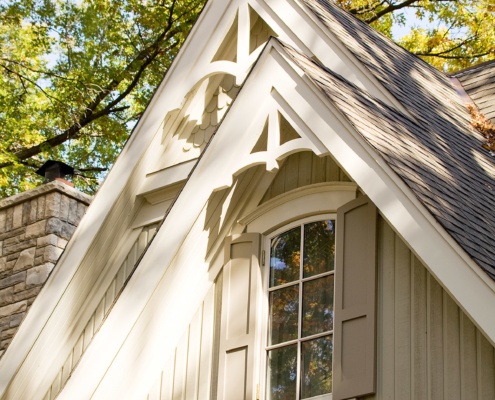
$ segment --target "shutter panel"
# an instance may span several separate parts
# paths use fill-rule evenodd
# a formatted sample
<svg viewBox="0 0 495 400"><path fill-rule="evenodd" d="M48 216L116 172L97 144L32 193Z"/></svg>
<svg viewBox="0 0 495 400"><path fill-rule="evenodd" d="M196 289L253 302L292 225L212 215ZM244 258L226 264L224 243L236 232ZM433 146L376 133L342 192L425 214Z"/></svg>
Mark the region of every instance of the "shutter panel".
<svg viewBox="0 0 495 400"><path fill-rule="evenodd" d="M376 279L376 247L377 215L376 208L367 197L360 197L337 210L336 260L335 281L335 305L333 392L333 400L347 399L374 393L376 389Z"/></svg>
<svg viewBox="0 0 495 400"><path fill-rule="evenodd" d="M255 361L258 357L258 350L255 345L255 332L261 282L261 277L259 256L260 252L260 234L254 233L249 233L226 238L225 253L225 264L223 270L222 305L221 315L219 371L218 378L218 399L225 400L253 400L256 394L255 373Z"/></svg>

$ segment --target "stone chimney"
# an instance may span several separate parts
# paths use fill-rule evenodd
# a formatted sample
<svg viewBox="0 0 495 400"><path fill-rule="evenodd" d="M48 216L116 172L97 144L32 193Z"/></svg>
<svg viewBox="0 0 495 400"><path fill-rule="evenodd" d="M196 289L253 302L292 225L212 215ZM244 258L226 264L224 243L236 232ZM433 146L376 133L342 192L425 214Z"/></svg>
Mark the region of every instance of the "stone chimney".
<svg viewBox="0 0 495 400"><path fill-rule="evenodd" d="M44 185L0 201L0 357L3 355L34 300L40 291L91 201L91 197L80 192L59 180L54 180Z"/></svg>

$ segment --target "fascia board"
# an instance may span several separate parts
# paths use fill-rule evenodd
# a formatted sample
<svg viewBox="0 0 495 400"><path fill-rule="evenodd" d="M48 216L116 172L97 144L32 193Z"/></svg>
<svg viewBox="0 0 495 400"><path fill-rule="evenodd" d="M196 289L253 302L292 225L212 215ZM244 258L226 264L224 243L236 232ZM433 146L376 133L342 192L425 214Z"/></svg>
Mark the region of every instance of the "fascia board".
<svg viewBox="0 0 495 400"><path fill-rule="evenodd" d="M409 112L374 76L330 30L322 24L314 14L307 7L296 0L257 0L257 5L254 1L252 6L261 16L279 26L283 32L280 36L281 40L293 44L306 54L310 53L318 58L328 68L387 104L399 110L406 115L411 116Z"/></svg>
<svg viewBox="0 0 495 400"><path fill-rule="evenodd" d="M495 345L495 315L486 304L495 304L495 282L489 278L439 223L384 160L353 127L347 119L317 87L311 83L308 77L293 73L293 78L305 81L307 85L300 85L298 90L291 93L296 96L291 102L298 110L300 115L307 115L312 109L316 110L314 117L306 121L330 151L336 160L348 174L371 199L387 221L432 274L493 345ZM323 119L331 117L335 118L332 127ZM280 93L287 99L289 94Z"/></svg>
<svg viewBox="0 0 495 400"><path fill-rule="evenodd" d="M37 338L51 316L92 243L95 236L105 223L106 217L112 210L115 203L134 173L146 174L137 168L150 144L160 128L163 118L163 110L169 110L182 101L184 85L181 90L171 90L177 81L189 81L201 75L201 68L205 68L210 54L203 51L198 57L198 49L205 49L213 38L219 39L222 29L218 29L221 24L227 25L230 20L225 14L235 13L237 1L216 0L208 2L182 48L156 92L125 146L74 234L41 292L34 303L14 338L9 348L0 361L0 397L4 395L10 383L16 374L23 369L22 365L28 354L35 345ZM210 49L211 54L217 49Z"/></svg>

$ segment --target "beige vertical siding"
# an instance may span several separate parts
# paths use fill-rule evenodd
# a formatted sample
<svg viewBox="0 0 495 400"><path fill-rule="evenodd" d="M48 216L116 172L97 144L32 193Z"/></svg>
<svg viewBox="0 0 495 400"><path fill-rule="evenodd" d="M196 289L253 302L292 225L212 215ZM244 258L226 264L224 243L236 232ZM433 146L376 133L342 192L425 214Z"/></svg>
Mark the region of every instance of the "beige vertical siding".
<svg viewBox="0 0 495 400"><path fill-rule="evenodd" d="M455 399L470 400L495 400L495 350L434 278L384 220L379 220L378 277L378 325L377 394L365 397L366 400L447 400ZM215 294L213 288L178 345L172 358L164 361L164 366L148 396L148 400L199 400L216 398L215 388L218 354L214 354L213 348L218 348L218 338L214 340L215 314ZM330 157L320 158L308 152L291 155L283 165L265 196L264 201L295 188L314 183L347 179L336 163ZM221 300L217 299L217 311ZM218 290L217 297L222 295Z"/></svg>
<svg viewBox="0 0 495 400"><path fill-rule="evenodd" d="M294 189L316 183L339 181L351 181L342 170L330 156L324 157L319 157L311 152L298 152L287 157L262 200L263 203L279 195Z"/></svg>
<svg viewBox="0 0 495 400"><path fill-rule="evenodd" d="M378 344L378 368L377 395L367 399L394 400L453 400L457 399L490 400L495 399L495 366L494 349L457 305L387 224L381 219L379 230L379 239Z"/></svg>

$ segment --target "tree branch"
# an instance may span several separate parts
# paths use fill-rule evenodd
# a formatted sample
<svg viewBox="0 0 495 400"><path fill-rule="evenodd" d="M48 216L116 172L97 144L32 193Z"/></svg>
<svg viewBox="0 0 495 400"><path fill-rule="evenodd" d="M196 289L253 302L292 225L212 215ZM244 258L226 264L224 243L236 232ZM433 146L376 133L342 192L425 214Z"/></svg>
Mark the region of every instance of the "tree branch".
<svg viewBox="0 0 495 400"><path fill-rule="evenodd" d="M486 56L495 52L495 50L488 50L488 51L480 53L475 54L457 55L453 55L443 54L443 52L439 53L415 53L416 55L421 56L431 56L438 57L444 59L449 59L456 60L475 58Z"/></svg>
<svg viewBox="0 0 495 400"><path fill-rule="evenodd" d="M37 145L16 151L13 155L20 161L24 160L38 154L46 147L55 147L65 142L70 139L75 139L83 135L82 129L98 118L124 110L124 107L113 108L119 103L136 87L143 73L149 66L159 55L172 49L178 45L180 41L176 41L166 48L162 48L163 43L168 41L175 36L183 31L184 27L194 21L195 17L194 15L187 19L177 26L173 27L176 21L189 12L191 10L186 11L174 19L173 16L173 9L174 3L171 8L167 24L151 45L145 48L124 68L119 76L115 78L104 88L100 90L84 109L84 111L80 117L76 118L76 122L59 134ZM116 98L106 105L103 109L96 111L100 105L126 78L129 74L133 77L131 81L121 93ZM0 168L15 164L12 160L0 164Z"/></svg>
<svg viewBox="0 0 495 400"><path fill-rule="evenodd" d="M78 173L75 173L75 175L82 176L80 173L83 172L104 172L108 170L108 168L98 167L93 167L89 168L77 168Z"/></svg>
<svg viewBox="0 0 495 400"><path fill-rule="evenodd" d="M376 13L370 18L363 20L367 23L370 24L385 15L394 11L401 9L410 5L418 1L419 0L406 0L401 3L391 5L383 9Z"/></svg>
<svg viewBox="0 0 495 400"><path fill-rule="evenodd" d="M490 50L483 54L473 55L469 54L450 56L446 56L447 54L452 52L473 41L477 40L478 36L478 30L473 35L465 39L453 46L447 49L434 53L431 52L432 49L428 50L428 52L416 52L413 54L420 56L431 56L449 59L458 59L478 57L484 56L494 51Z"/></svg>
<svg viewBox="0 0 495 400"><path fill-rule="evenodd" d="M391 4L386 0L384 0L373 3L366 4L362 6L354 8L348 10L351 14L358 15L365 14L373 11L385 3Z"/></svg>
<svg viewBox="0 0 495 400"><path fill-rule="evenodd" d="M0 66L8 72L18 77L26 91L27 90L24 84L24 80L28 82L34 86L44 94L48 99L57 101L61 104L65 104L62 101L46 92L40 85L28 77L8 67L4 64L0 62Z"/></svg>
<svg viewBox="0 0 495 400"><path fill-rule="evenodd" d="M22 68L37 74L54 77L60 79L62 79L68 81L82 83L81 81L73 78L69 78L65 76L54 73L50 71L45 70L41 70L35 69L23 63L16 60L8 59L9 58L0 57L0 60L8 63L12 63L17 65L21 67Z"/></svg>

